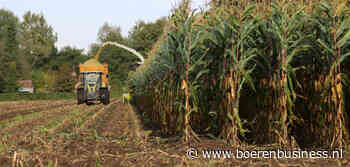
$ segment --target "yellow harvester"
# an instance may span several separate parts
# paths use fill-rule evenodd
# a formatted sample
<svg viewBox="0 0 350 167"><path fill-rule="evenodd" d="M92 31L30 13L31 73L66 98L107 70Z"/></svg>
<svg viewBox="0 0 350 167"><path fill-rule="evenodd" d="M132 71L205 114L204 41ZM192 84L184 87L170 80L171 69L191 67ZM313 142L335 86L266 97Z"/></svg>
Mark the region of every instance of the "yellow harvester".
<svg viewBox="0 0 350 167"><path fill-rule="evenodd" d="M108 82L108 64L106 63L102 64L97 61L98 60L94 58L87 61L83 64L80 64L79 67L80 72L79 79L78 83L76 84L77 94L77 98L78 104L87 103L91 101L100 101L104 104L106 105L110 103L110 86Z"/></svg>

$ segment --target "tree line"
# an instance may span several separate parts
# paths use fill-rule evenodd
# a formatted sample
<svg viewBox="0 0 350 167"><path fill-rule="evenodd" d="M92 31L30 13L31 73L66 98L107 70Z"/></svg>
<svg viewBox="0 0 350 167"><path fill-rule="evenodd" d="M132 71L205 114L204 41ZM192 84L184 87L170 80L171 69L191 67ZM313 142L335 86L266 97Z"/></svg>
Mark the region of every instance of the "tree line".
<svg viewBox="0 0 350 167"><path fill-rule="evenodd" d="M16 92L19 86L18 80L32 80L36 92L46 93L59 92L72 92L76 81L79 64L93 57L103 42L110 41L117 42L133 48L147 57L147 54L162 32L167 21L164 17L152 22L138 21L126 37L122 35L120 27L106 23L100 27L97 37L96 43L92 43L87 53L82 49L65 45L61 50L55 46L58 36L51 25L46 21L44 14L33 13L29 11L24 14L21 20L11 11L6 9L0 9L0 61L2 64L0 67L0 93L9 93ZM112 46L108 46L103 51L101 55L100 62L108 62L112 84L123 84L127 78L128 74L134 67L135 62L137 62L137 58L126 51Z"/></svg>

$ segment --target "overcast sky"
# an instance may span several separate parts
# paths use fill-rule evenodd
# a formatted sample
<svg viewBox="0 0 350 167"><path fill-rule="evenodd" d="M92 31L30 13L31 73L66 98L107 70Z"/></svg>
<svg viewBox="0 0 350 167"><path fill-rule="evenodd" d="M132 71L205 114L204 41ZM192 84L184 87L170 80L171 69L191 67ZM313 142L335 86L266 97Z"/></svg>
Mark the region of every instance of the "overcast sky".
<svg viewBox="0 0 350 167"><path fill-rule="evenodd" d="M87 50L90 44L96 42L98 30L105 22L107 22L112 25L121 26L123 35L126 36L135 23L140 20L153 21L163 16L168 16L170 11L180 0L62 0L58 1L52 0L0 0L0 8L4 8L10 10L19 17L22 17L26 11L31 11L37 13L43 13L49 25L53 27L55 32L58 34L58 40L57 44L58 48L68 45ZM207 0L193 0L193 6L196 7L203 6Z"/></svg>

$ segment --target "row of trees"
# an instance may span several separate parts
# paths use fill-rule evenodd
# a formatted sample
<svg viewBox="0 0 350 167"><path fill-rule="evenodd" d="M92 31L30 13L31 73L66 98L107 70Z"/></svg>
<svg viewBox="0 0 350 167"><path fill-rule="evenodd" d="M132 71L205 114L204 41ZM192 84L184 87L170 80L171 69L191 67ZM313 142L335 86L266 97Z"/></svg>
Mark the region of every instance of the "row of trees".
<svg viewBox="0 0 350 167"><path fill-rule="evenodd" d="M57 34L54 32L53 27L48 24L43 14L37 14L29 11L22 17L21 21L13 12L4 9L0 9L0 61L2 64L0 67L0 93L14 92L18 89L17 80L33 80L34 85L36 92L72 92L76 77L73 73L78 71L78 65L96 54L97 50L103 42L110 41L118 42L134 48L142 53L147 57L146 54L161 33L166 22L166 19L160 19L154 23L138 22L127 37L122 36L120 27L110 25L106 22L100 29L98 35L97 43L91 45L89 52L85 55L84 50L67 46L59 50L55 46L57 39ZM136 58L120 48L108 47L103 50L100 61L109 63L113 83L119 83L127 78L130 66L136 62Z"/></svg>

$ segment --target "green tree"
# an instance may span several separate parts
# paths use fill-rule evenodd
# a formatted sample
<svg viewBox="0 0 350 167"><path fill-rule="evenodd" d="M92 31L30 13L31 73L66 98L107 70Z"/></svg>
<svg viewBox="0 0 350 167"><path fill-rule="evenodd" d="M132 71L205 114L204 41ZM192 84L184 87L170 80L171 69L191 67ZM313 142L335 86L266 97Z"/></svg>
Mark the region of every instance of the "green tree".
<svg viewBox="0 0 350 167"><path fill-rule="evenodd" d="M132 29L129 33L129 41L131 46L147 58L148 54L148 53L161 35L162 35L164 27L165 26L167 21L166 18L162 18L155 21L156 22L151 22L147 23L143 21L139 21Z"/></svg>
<svg viewBox="0 0 350 167"><path fill-rule="evenodd" d="M54 52L50 55L47 66L52 70L58 70L59 68L59 67L68 62L72 64L74 68L74 71L77 71L78 69L79 64L83 63L88 58L86 54L83 51L83 49L80 49L69 46L65 46L59 51Z"/></svg>
<svg viewBox="0 0 350 167"><path fill-rule="evenodd" d="M107 22L99 29L98 36L98 41L104 43L102 42L113 41L124 41L124 39L121 33L121 28L118 26L109 25Z"/></svg>
<svg viewBox="0 0 350 167"><path fill-rule="evenodd" d="M17 17L10 11L2 9L0 11L0 61L2 64L0 67L0 92L11 92L15 91L17 87L16 82L20 74L16 71L19 67L17 62L18 44L17 37L16 39L18 28L19 22Z"/></svg>
<svg viewBox="0 0 350 167"><path fill-rule="evenodd" d="M69 63L62 65L57 72L56 79L54 85L55 91L58 92L71 92L74 90L75 78L72 74L73 74L73 68L71 64Z"/></svg>
<svg viewBox="0 0 350 167"><path fill-rule="evenodd" d="M55 48L53 48L50 55L42 59L42 62L46 62L43 67L39 69L34 69L32 75L33 82L37 92L69 92L73 90L73 86L75 82L75 75L72 73L78 71L79 64L85 61L88 57L84 54L82 49L78 49L70 46L65 46L59 51Z"/></svg>
<svg viewBox="0 0 350 167"><path fill-rule="evenodd" d="M51 52L54 47L54 45L57 40L57 36L54 32L52 26L48 25L43 15L44 14L36 14L29 11L23 17L23 21L21 24L20 42L26 56L33 67L40 67L43 63L41 62L44 58L49 56Z"/></svg>
<svg viewBox="0 0 350 167"><path fill-rule="evenodd" d="M5 10L1 9L3 10L0 10L0 38L3 42L4 40L4 50L7 54L8 55L7 57L10 61L15 59L16 53L18 49L18 42L16 38L17 33L18 29L19 22L17 17L10 11Z"/></svg>

